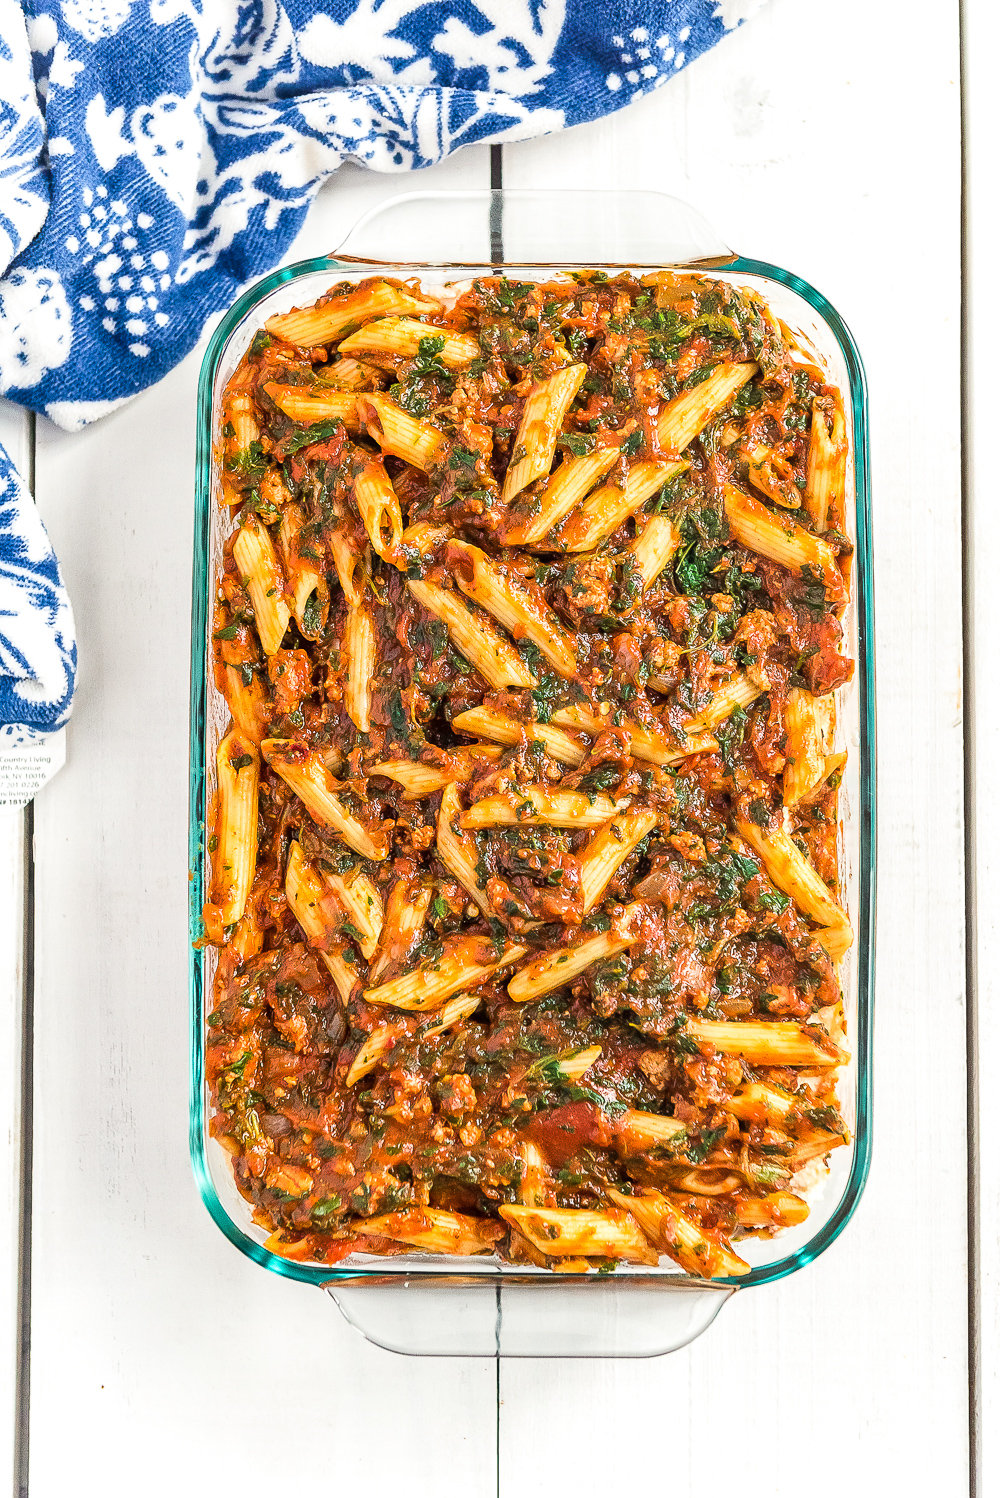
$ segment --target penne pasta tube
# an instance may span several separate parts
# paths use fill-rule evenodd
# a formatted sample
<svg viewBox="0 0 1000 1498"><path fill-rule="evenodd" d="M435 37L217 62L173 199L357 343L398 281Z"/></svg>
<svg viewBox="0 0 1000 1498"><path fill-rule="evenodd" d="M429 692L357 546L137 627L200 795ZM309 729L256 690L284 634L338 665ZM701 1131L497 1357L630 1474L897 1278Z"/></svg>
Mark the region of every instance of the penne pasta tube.
<svg viewBox="0 0 1000 1498"><path fill-rule="evenodd" d="M599 902L610 880L643 839L658 823L658 814L650 809L624 810L599 830L595 832L577 858L583 902L583 915L589 914Z"/></svg>
<svg viewBox="0 0 1000 1498"><path fill-rule="evenodd" d="M338 915L323 880L314 866L305 858L299 842L295 839L289 847L285 878L285 893L288 906L306 937L308 942L326 966L342 999L347 1000L358 979L357 971L345 958L349 944L337 935Z"/></svg>
<svg viewBox="0 0 1000 1498"><path fill-rule="evenodd" d="M520 1205L499 1207L501 1216L527 1238L532 1245L547 1256L611 1257L653 1266L658 1262L658 1256L630 1212L615 1208L600 1210L572 1208L541 1208Z"/></svg>
<svg viewBox="0 0 1000 1498"><path fill-rule="evenodd" d="M324 367L322 377L324 382L330 382L346 390L355 391L371 389L373 377L377 377L378 373L369 366L348 357L339 357Z"/></svg>
<svg viewBox="0 0 1000 1498"><path fill-rule="evenodd" d="M636 723L615 724L613 712L608 704L603 704L609 708L607 715L576 705L556 710L552 715L552 722L558 725L579 729L595 737L612 726L624 727L628 735L630 752L633 756L661 766L677 764L694 754L713 751L718 748L717 740L711 735L685 735L679 744L661 733Z"/></svg>
<svg viewBox="0 0 1000 1498"><path fill-rule="evenodd" d="M373 458L365 462L355 476L352 493L355 506L367 532L373 548L383 559L398 565L398 550L403 532L402 519L399 501L381 460Z"/></svg>
<svg viewBox="0 0 1000 1498"><path fill-rule="evenodd" d="M837 963L842 959L853 943L853 932L846 912L841 921L828 927L819 928L814 934L817 941L826 951L832 962Z"/></svg>
<svg viewBox="0 0 1000 1498"><path fill-rule="evenodd" d="M628 807L630 798L615 800L603 795L574 791L550 790L543 786L529 786L483 798L460 816L460 825L464 828L480 829L496 826L541 825L570 828L600 826Z"/></svg>
<svg viewBox="0 0 1000 1498"><path fill-rule="evenodd" d="M436 314L442 310L440 302L413 293L384 281L370 280L348 292L331 296L325 303L272 316L264 325L270 334L298 347L311 347L331 342L370 319L395 314Z"/></svg>
<svg viewBox="0 0 1000 1498"><path fill-rule="evenodd" d="M788 1191L777 1191L761 1197L753 1198L738 1203L737 1220L741 1227L753 1229L766 1228L784 1228L797 1225L806 1220L809 1214L808 1204L800 1197Z"/></svg>
<svg viewBox="0 0 1000 1498"><path fill-rule="evenodd" d="M743 1275L749 1272L749 1266L728 1249L707 1236L694 1221L673 1204L661 1192L646 1190L628 1196L610 1187L607 1194L620 1208L633 1216L649 1241L676 1260L689 1274L708 1279Z"/></svg>
<svg viewBox="0 0 1000 1498"><path fill-rule="evenodd" d="M269 383L264 385L264 391L278 409L292 421L307 426L323 421L341 420L350 432L360 432L356 395L341 390L321 389L316 386L288 385Z"/></svg>
<svg viewBox="0 0 1000 1498"><path fill-rule="evenodd" d="M232 435L227 441L227 456L237 465L250 448L253 443L259 441L261 433L252 396L248 391L239 391L227 402L226 413L233 429Z"/></svg>
<svg viewBox="0 0 1000 1498"><path fill-rule="evenodd" d="M422 580L408 579L407 586L420 605L444 622L454 646L479 672L486 682L496 690L531 687L537 684L536 679L512 644L499 632L488 618L474 609L459 593Z"/></svg>
<svg viewBox="0 0 1000 1498"><path fill-rule="evenodd" d="M741 672L720 688L694 716L686 721L685 728L688 734L697 735L712 731L728 719L737 708L746 709L767 690Z"/></svg>
<svg viewBox="0 0 1000 1498"><path fill-rule="evenodd" d="M358 933L356 940L365 959L370 960L377 949L383 925L384 917L382 898L377 887L363 870L355 869L343 875L323 871L323 877L328 887Z"/></svg>
<svg viewBox="0 0 1000 1498"><path fill-rule="evenodd" d="M848 449L843 411L838 404L831 417L829 428L827 414L819 402L814 401L813 407L804 501L804 507L819 532L827 531L831 512L836 516L841 511L844 497Z"/></svg>
<svg viewBox="0 0 1000 1498"><path fill-rule="evenodd" d="M587 751L569 734L551 724L543 724L531 721L523 723L495 709L481 707L467 710L455 715L451 726L459 732L478 735L505 745L518 745L523 734L542 743L547 753L560 762L576 767L582 763Z"/></svg>
<svg viewBox="0 0 1000 1498"><path fill-rule="evenodd" d="M647 520L642 530L633 542L630 549L640 572L643 589L647 589L660 575L674 556L680 544L680 534L673 522L664 515L652 515Z"/></svg>
<svg viewBox="0 0 1000 1498"><path fill-rule="evenodd" d="M413 417L386 396L372 394L357 396L359 417L368 433L384 452L397 456L426 473L443 457L447 447L446 436L430 423Z"/></svg>
<svg viewBox="0 0 1000 1498"><path fill-rule="evenodd" d="M324 628L329 610L329 591L324 574L309 546L303 547L302 537L304 518L301 508L290 499L281 509L280 543L284 573L287 580L292 612L299 630L306 639L316 639Z"/></svg>
<svg viewBox="0 0 1000 1498"><path fill-rule="evenodd" d="M448 548L448 560L454 567L454 575L460 589L489 613L517 639L528 638L559 674L568 677L575 676L577 665L575 642L548 605L538 589L533 590L478 548L459 541L453 541Z"/></svg>
<svg viewBox="0 0 1000 1498"><path fill-rule="evenodd" d="M464 832L460 827L461 807L457 789L452 782L442 789L436 832L436 855L472 898L482 913L491 919L497 919L497 913L480 881L479 855L474 836Z"/></svg>
<svg viewBox="0 0 1000 1498"><path fill-rule="evenodd" d="M738 391L757 371L756 363L724 363L717 366L708 378L668 402L660 414L657 425L660 445L664 453L680 454L703 429L709 421L726 407Z"/></svg>
<svg viewBox="0 0 1000 1498"><path fill-rule="evenodd" d="M367 322L340 342L339 349L341 354L355 354L372 353L403 358L415 358L420 352L420 345L428 339L441 340L442 346L434 352L436 360L449 369L460 369L479 357L481 352L478 339L470 334L458 332L404 317L387 317Z"/></svg>
<svg viewBox="0 0 1000 1498"><path fill-rule="evenodd" d="M843 1064L847 1059L846 1054L818 1027L791 1021L710 1021L690 1018L684 1033L696 1042L707 1045L722 1054L741 1057L754 1066L779 1066L828 1067Z"/></svg>
<svg viewBox="0 0 1000 1498"><path fill-rule="evenodd" d="M824 1157L834 1149L845 1145L850 1141L847 1135L827 1131L823 1131L813 1138L797 1142L789 1155L784 1158L783 1162L793 1174L800 1170L812 1160Z"/></svg>
<svg viewBox="0 0 1000 1498"><path fill-rule="evenodd" d="M727 1105L727 1110L742 1122L775 1125L782 1125L787 1118L802 1102L797 1096L773 1085L760 1082L747 1082L738 1087Z"/></svg>
<svg viewBox="0 0 1000 1498"><path fill-rule="evenodd" d="M609 931L596 934L570 946L559 947L544 953L517 972L507 985L508 994L516 1002L524 1002L566 985L595 963L629 948L638 940L639 933L632 923L639 906L634 905L626 908L625 917L619 924L619 932Z"/></svg>
<svg viewBox="0 0 1000 1498"><path fill-rule="evenodd" d="M233 541L233 557L251 599L257 632L266 656L274 655L281 646L291 613L285 597L284 579L269 532L253 514L247 514Z"/></svg>
<svg viewBox="0 0 1000 1498"><path fill-rule="evenodd" d="M614 1130L616 1145L625 1153L644 1152L655 1148L668 1147L679 1144L687 1135L687 1125L672 1117L627 1108L615 1122Z"/></svg>
<svg viewBox="0 0 1000 1498"><path fill-rule="evenodd" d="M524 1164L518 1194L522 1205L533 1207L544 1207L549 1193L550 1185L550 1175L545 1161L536 1145L529 1140L523 1140L521 1144L521 1157Z"/></svg>
<svg viewBox="0 0 1000 1498"><path fill-rule="evenodd" d="M330 533L328 538L342 592L349 605L353 606L359 604L364 595L365 579L367 570L365 557L360 554L346 534L339 529Z"/></svg>
<svg viewBox="0 0 1000 1498"><path fill-rule="evenodd" d="M802 505L802 496L796 484L791 466L763 442L746 451L748 466L748 481L769 499L784 508L794 510L800 509Z"/></svg>
<svg viewBox="0 0 1000 1498"><path fill-rule="evenodd" d="M431 1252L467 1256L490 1250L502 1234L500 1227L489 1219L428 1207L411 1208L374 1217L352 1225L352 1230L365 1236L380 1235Z"/></svg>
<svg viewBox="0 0 1000 1498"><path fill-rule="evenodd" d="M504 534L509 545L531 546L539 544L575 506L581 502L618 461L620 444L616 441L583 455L564 458L542 487L523 503L522 508L529 511L528 518L517 517Z"/></svg>
<svg viewBox="0 0 1000 1498"><path fill-rule="evenodd" d="M266 716L267 696L257 670L250 671L247 678L240 667L228 665L224 668L224 694L235 725L243 735L258 745L263 735Z"/></svg>
<svg viewBox="0 0 1000 1498"><path fill-rule="evenodd" d="M817 568L831 597L838 600L844 595L843 581L837 565L837 555L829 543L786 517L776 515L758 500L727 484L724 488L724 506L731 533L742 545L792 571L799 571L805 567Z"/></svg>
<svg viewBox="0 0 1000 1498"><path fill-rule="evenodd" d="M785 826L765 831L746 818L737 817L736 826L740 835L758 855L773 883L794 901L800 911L821 926L841 929L849 924L847 915L806 857L799 850Z"/></svg>
<svg viewBox="0 0 1000 1498"><path fill-rule="evenodd" d="M309 813L316 822L335 831L348 846L363 857L379 860L386 858L387 850L383 837L376 841L371 832L343 802L337 785L319 753L305 748L294 741L271 738L263 741L261 750L267 762L301 800Z"/></svg>
<svg viewBox="0 0 1000 1498"><path fill-rule="evenodd" d="M258 819L259 757L257 743L234 728L219 743L216 756L217 786L217 810L212 858L214 906L217 924L223 928L238 922L243 915L252 884L257 853Z"/></svg>
<svg viewBox="0 0 1000 1498"><path fill-rule="evenodd" d="M570 551L592 550L613 533L670 479L690 466L687 461L641 461L631 464L623 487L607 485L595 491L565 523L560 534L560 544Z"/></svg>
<svg viewBox="0 0 1000 1498"><path fill-rule="evenodd" d="M599 1058L602 1052L600 1044L588 1047L567 1050L557 1054L541 1057L528 1068L525 1078L537 1078L550 1085L580 1080Z"/></svg>
<svg viewBox="0 0 1000 1498"><path fill-rule="evenodd" d="M388 966L403 963L417 945L422 935L432 895L430 886L402 878L394 883L385 906L384 918L377 951L369 967L369 983L375 983Z"/></svg>
<svg viewBox="0 0 1000 1498"><path fill-rule="evenodd" d="M358 732L366 735L370 729L371 694L376 658L376 644L374 623L371 612L363 602L348 606L344 635L344 652L346 659L346 670L344 680L344 705Z"/></svg>
<svg viewBox="0 0 1000 1498"><path fill-rule="evenodd" d="M455 751L451 756L453 762L450 767L438 767L411 760L386 760L373 765L368 771L369 776L382 775L405 787L407 800L418 799L431 794L456 781L466 781L478 765L494 761L503 753L499 745L479 744L470 747L467 751Z"/></svg>
<svg viewBox="0 0 1000 1498"><path fill-rule="evenodd" d="M526 949L517 945L508 945L497 955L492 939L479 935L450 937L444 944L442 953L432 965L424 965L383 985L366 988L364 994L365 1002L409 1010L420 1011L439 1008L444 1001L460 989L474 988L524 955Z"/></svg>
<svg viewBox="0 0 1000 1498"><path fill-rule="evenodd" d="M587 371L585 363L567 365L550 375L534 387L525 402L502 492L503 501L508 504L529 484L549 473L555 454L557 440L566 414L580 388Z"/></svg>
<svg viewBox="0 0 1000 1498"><path fill-rule="evenodd" d="M398 1022L380 1025L367 1036L352 1061L345 1078L345 1085L350 1088L373 1070L382 1058L394 1045L396 1041L405 1037L406 1033ZM478 995L460 994L445 1003L434 1017L434 1022L422 1025L416 1033L416 1038L423 1040L438 1034L472 1014L481 1002Z"/></svg>
<svg viewBox="0 0 1000 1498"><path fill-rule="evenodd" d="M835 709L833 693L818 697L798 688L792 688L788 694L785 712L785 766L783 778L783 802L785 806L793 806L807 797L827 778L838 761L833 752L835 721Z"/></svg>

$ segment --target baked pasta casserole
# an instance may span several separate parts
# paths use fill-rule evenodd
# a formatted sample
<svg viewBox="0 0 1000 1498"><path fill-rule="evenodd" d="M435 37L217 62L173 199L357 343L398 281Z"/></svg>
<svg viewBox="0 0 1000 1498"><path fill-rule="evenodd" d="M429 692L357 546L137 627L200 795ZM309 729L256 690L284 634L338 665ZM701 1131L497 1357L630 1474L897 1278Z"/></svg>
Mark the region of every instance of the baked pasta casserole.
<svg viewBox="0 0 1000 1498"><path fill-rule="evenodd" d="M314 305L269 318L226 385L217 440L218 497L230 524L212 619L215 682L232 715L214 764L205 940L217 947L207 1050L213 1136L230 1152L236 1182L275 1254L323 1265L356 1253L493 1254L508 1262L576 1273L672 1259L699 1278L745 1274L740 1242L802 1222L810 1183L849 1134L837 1106L844 1033L839 964L852 940L839 878L837 689L852 676L840 622L848 599L852 551L843 529L848 446L841 395L758 295L698 274L609 275L594 270L539 283L493 276L437 289L381 277L336 285Z"/></svg>

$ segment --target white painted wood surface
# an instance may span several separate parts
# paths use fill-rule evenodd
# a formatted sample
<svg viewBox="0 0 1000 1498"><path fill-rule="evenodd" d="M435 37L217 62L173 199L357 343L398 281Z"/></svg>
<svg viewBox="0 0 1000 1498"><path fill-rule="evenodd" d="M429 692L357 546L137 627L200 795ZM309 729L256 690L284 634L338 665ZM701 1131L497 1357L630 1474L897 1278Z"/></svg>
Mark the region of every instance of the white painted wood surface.
<svg viewBox="0 0 1000 1498"><path fill-rule="evenodd" d="M16 1449L18 1329L20 1314L19 1277L21 1161L21 1082L24 979L25 869L25 812L0 809L0 1482L13 1479ZM20 409L0 399L0 443L23 473L30 469L30 425L28 416Z"/></svg>
<svg viewBox="0 0 1000 1498"><path fill-rule="evenodd" d="M957 6L924 5L904 30L886 8L845 0L834 17L815 0L778 0L668 88L606 123L504 150L507 185L656 186L695 203L741 251L792 267L827 293L852 325L867 365L872 397L879 667L881 856L875 1160L866 1198L845 1236L810 1269L779 1285L741 1294L693 1348L649 1364L505 1364L498 1421L494 1363L410 1362L367 1348L316 1292L269 1277L226 1244L199 1203L186 1161L185 842L188 628L196 356L155 390L77 438L39 424L36 490L77 606L83 667L67 767L36 803L37 929L31 1428L31 1495L54 1498L91 1471L107 1493L209 1491L222 1480L251 1494L364 1481L370 1494L439 1492L442 1471L468 1495L537 1493L552 1482L586 1494L665 1480L676 1493L713 1493L709 1471L750 1498L812 1494L961 1494L967 1490L965 1103L959 434L959 148ZM317 202L295 256L331 247L362 206L419 185L487 185L489 153L477 149L413 181L344 174ZM935 420L907 390L933 338Z"/></svg>

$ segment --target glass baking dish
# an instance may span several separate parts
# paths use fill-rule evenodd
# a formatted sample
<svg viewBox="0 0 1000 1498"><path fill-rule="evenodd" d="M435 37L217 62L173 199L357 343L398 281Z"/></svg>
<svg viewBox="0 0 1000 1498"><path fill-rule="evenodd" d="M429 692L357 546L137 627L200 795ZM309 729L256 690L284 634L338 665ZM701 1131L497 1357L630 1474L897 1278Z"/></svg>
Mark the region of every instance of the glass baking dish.
<svg viewBox="0 0 1000 1498"><path fill-rule="evenodd" d="M191 1034L190 1146L196 1180L210 1215L233 1244L272 1272L328 1289L349 1321L380 1346L409 1353L526 1356L649 1356L677 1349L705 1330L729 1295L804 1268L835 1240L853 1214L866 1180L871 1148L871 1067L875 878L875 741L872 576L867 409L863 365L843 319L823 296L788 270L733 254L693 209L658 192L417 192L395 198L360 221L336 253L278 269L245 293L222 320L205 353L199 389L192 627L190 758L190 1010ZM310 303L336 281L361 279L376 272L420 277L426 287L495 272L541 280L585 266L642 271L683 267L710 270L713 277L756 289L842 391L850 443L844 520L855 549L852 601L843 623L857 671L841 692L838 733L849 753L841 797L841 881L857 938L842 971L850 1061L841 1076L842 1104L854 1143L833 1153L829 1174L815 1189L807 1222L772 1239L747 1238L739 1246L752 1271L739 1281L694 1281L672 1264L577 1277L501 1265L488 1260L408 1254L388 1259L356 1254L334 1268L283 1259L269 1251L234 1183L225 1150L209 1136L209 1103L204 1074L205 1014L212 997L213 951L201 946L206 854L203 831L215 751L229 715L208 671L213 589L228 517L215 502L220 394L255 332L270 315Z"/></svg>

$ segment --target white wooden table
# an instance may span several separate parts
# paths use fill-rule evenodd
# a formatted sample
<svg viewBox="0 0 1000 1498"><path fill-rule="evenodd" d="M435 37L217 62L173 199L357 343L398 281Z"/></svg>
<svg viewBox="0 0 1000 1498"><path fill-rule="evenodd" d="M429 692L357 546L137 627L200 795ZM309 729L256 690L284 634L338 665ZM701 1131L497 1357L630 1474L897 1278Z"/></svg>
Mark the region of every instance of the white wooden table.
<svg viewBox="0 0 1000 1498"><path fill-rule="evenodd" d="M2 996L4 1147L2 1344L14 1349L21 1228L28 1318L19 1380L12 1349L3 1366L0 1453L37 1498L93 1489L109 1495L340 1490L485 1495L664 1487L677 1494L941 1496L1000 1493L996 1339L998 1153L991 1111L1000 1025L987 1007L997 962L1000 806L990 790L966 801L964 743L983 778L997 759L991 685L999 519L988 468L1000 378L991 352L999 321L986 249L993 229L991 146L1000 114L990 73L997 25L983 3L966 16L970 239L965 289L981 320L970 343L968 502L969 609L963 614L960 364L962 313L960 46L958 0L899 8L862 1L774 0L759 17L661 91L606 122L502 150L505 186L653 186L699 205L738 250L794 268L831 298L853 328L867 365L872 407L878 654L880 875L874 1167L851 1227L811 1268L780 1284L738 1295L703 1339L673 1356L639 1364L406 1360L368 1347L316 1291L268 1276L226 1244L198 1200L187 1161L186 836L188 659L195 393L200 350L155 389L77 437L4 411L3 434L34 467L35 489L76 605L82 666L67 766L35 804L33 866L24 866L20 819L0 823ZM489 186L490 151L474 148L415 182L344 171L319 198L291 258L331 249L362 210L413 185ZM979 884L980 1086L968 1105L965 858L967 836ZM29 1177L21 1178L20 1040L24 988L31 1002ZM970 1218L967 1123L980 1121L989 1183ZM21 883L33 880L33 929L21 965ZM970 1276L969 1220L983 1229ZM981 1401L972 1397L970 1347L977 1352ZM979 1429L978 1487L969 1443Z"/></svg>

